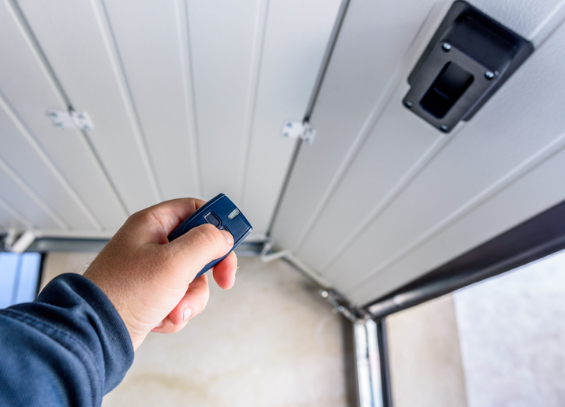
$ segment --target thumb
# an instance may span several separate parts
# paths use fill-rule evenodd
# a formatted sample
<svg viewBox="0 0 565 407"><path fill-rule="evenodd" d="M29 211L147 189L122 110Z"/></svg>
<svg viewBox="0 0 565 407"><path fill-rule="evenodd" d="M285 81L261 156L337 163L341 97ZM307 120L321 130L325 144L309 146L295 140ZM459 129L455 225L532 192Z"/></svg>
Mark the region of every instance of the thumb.
<svg viewBox="0 0 565 407"><path fill-rule="evenodd" d="M206 224L194 228L168 244L168 248L173 251L176 265L180 265L184 275L188 275L190 283L202 268L210 262L227 254L234 244L234 239L230 232L217 229L214 225Z"/></svg>

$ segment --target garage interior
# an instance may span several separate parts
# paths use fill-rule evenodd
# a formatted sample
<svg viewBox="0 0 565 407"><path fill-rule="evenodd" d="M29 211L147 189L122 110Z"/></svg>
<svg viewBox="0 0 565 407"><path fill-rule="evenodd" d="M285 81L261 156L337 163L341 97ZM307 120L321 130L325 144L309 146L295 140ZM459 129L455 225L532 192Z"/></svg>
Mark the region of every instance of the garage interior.
<svg viewBox="0 0 565 407"><path fill-rule="evenodd" d="M556 344L564 337L560 254L536 261L565 248L565 149L564 82L565 0L527 2L472 0L471 5L530 43L533 51L471 118L443 132L412 112L405 99L412 86L407 80L447 14L465 2L400 0L390 4L365 0L296 0L192 1L63 0L53 3L30 0L4 0L0 6L2 73L0 77L0 232L4 237L4 253L0 253L1 305L32 299L36 289L61 272L81 272L130 214L161 201L188 196L209 199L222 191L240 207L255 229L239 251L241 268L233 291L214 290L208 310L177 336L151 335L122 386L106 397L105 404L167 405L348 406L471 406L563 404L565 388L553 379L565 371L565 359ZM503 367L489 365L487 355L508 356ZM26 261L36 264L36 271L24 271ZM42 255L21 261L18 253ZM493 79L476 77L473 84Z"/></svg>

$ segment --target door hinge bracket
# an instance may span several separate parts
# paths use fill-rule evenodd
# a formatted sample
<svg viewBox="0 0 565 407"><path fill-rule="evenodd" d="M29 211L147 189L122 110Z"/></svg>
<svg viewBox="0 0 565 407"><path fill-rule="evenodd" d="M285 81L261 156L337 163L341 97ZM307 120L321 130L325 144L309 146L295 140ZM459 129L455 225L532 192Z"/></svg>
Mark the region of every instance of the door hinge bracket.
<svg viewBox="0 0 565 407"><path fill-rule="evenodd" d="M72 128L77 128L83 130L88 130L94 127L91 119L87 112L79 112L72 110L67 111L57 110L48 110L47 113L52 122L56 127L61 129Z"/></svg>
<svg viewBox="0 0 565 407"><path fill-rule="evenodd" d="M303 140L308 144L312 144L317 132L315 128L310 125L307 121L302 122L298 121L285 121L281 129L281 136L289 138L299 138Z"/></svg>

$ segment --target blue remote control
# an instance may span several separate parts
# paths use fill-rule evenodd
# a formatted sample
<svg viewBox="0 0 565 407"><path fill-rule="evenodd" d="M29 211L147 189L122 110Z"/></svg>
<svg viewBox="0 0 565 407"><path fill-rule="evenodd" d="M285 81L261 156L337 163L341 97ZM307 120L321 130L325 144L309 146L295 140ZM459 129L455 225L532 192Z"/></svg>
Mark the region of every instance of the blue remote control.
<svg viewBox="0 0 565 407"><path fill-rule="evenodd" d="M252 231L252 226L241 212L229 198L223 194L219 194L197 210L188 218L184 221L168 236L168 240L172 241L184 234L193 228L208 223L213 225L221 230L225 230L232 234L234 238L234 244L231 250L226 255L207 264L197 275L195 279L199 277L217 264L236 248Z"/></svg>

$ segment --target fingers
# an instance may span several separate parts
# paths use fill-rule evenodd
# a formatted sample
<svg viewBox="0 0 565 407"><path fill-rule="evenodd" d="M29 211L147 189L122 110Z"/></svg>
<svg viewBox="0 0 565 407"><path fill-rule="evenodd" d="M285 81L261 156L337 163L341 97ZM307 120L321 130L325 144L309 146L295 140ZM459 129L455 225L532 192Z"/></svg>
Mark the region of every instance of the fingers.
<svg viewBox="0 0 565 407"><path fill-rule="evenodd" d="M201 206L206 202L204 201L193 198L181 198L179 199L169 200L153 206L147 209L162 225L166 235L170 234L179 224L191 215Z"/></svg>
<svg viewBox="0 0 565 407"><path fill-rule="evenodd" d="M167 242L167 236L183 221L195 212L201 206L206 202L193 198L181 198L163 202L133 214L126 223L127 226L136 229L137 236L140 240L158 242L162 244Z"/></svg>
<svg viewBox="0 0 565 407"><path fill-rule="evenodd" d="M230 254L213 268L213 275L214 279L220 288L224 289L228 289L232 288L235 282L235 276L237 269L237 257L234 251L230 253Z"/></svg>
<svg viewBox="0 0 565 407"><path fill-rule="evenodd" d="M224 230L220 231L213 225L207 224L196 227L163 247L170 251L171 257L177 265L182 266L178 268L183 274L186 281L190 283L195 276L209 263L214 260L222 257L232 248L234 241L233 236L228 232Z"/></svg>
<svg viewBox="0 0 565 407"><path fill-rule="evenodd" d="M162 326L154 328L151 332L172 333L180 331L190 319L201 313L205 307L209 299L209 289L207 276L204 274L190 284L186 294L165 319Z"/></svg>

